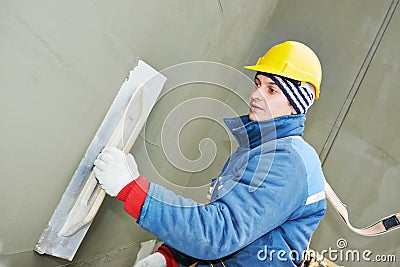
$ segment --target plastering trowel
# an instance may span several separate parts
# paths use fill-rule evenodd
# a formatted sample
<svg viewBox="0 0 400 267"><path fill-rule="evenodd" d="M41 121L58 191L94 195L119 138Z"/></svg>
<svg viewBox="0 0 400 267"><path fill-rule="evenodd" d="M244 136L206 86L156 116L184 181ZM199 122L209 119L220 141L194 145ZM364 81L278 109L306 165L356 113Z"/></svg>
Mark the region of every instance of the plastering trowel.
<svg viewBox="0 0 400 267"><path fill-rule="evenodd" d="M34 249L38 254L47 254L65 259L72 260L103 201L105 193L98 184L92 170L94 161L104 146L114 146L118 147L126 152L130 151L159 95L167 78L140 59L137 59L134 67L122 85L112 104L73 176L57 207L42 234Z"/></svg>

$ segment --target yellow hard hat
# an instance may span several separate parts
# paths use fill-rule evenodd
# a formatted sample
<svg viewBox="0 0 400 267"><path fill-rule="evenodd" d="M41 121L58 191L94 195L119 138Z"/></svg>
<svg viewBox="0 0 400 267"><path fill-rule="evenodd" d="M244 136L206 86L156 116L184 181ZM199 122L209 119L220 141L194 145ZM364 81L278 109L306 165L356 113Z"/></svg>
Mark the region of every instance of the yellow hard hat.
<svg viewBox="0 0 400 267"><path fill-rule="evenodd" d="M256 65L252 66L245 66L246 69L269 73L304 82L309 82L315 87L315 99L319 99L320 90L320 86L322 78L322 70L320 62L317 56L308 46L296 41L287 41L276 45L267 51L263 57L259 58Z"/></svg>

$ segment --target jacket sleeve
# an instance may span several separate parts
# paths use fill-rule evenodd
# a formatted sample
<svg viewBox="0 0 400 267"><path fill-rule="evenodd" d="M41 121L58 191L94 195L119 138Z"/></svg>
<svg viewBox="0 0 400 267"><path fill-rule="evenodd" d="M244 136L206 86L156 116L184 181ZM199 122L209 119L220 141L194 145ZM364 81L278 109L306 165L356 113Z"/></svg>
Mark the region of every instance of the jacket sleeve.
<svg viewBox="0 0 400 267"><path fill-rule="evenodd" d="M150 183L149 191L143 204L138 221L140 226L152 233L172 247L191 257L204 260L221 258L241 249L273 229L284 223L300 207L304 205L307 197L307 185L304 165L301 160L294 160L290 152L268 153L253 157L245 166L243 171L235 177L222 177L225 193L216 200L207 205L197 203L192 200L176 195L172 192L156 184Z"/></svg>

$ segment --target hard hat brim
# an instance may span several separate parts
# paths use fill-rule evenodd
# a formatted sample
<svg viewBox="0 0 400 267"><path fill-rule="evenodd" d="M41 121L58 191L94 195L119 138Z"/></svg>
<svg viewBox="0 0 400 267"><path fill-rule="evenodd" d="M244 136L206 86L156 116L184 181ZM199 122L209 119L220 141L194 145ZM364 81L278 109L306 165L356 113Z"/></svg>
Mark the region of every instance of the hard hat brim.
<svg viewBox="0 0 400 267"><path fill-rule="evenodd" d="M252 65L248 66L244 66L245 69L247 69L259 72L263 72L277 75L282 76L287 78L291 78L297 80L295 77L288 77L280 70L264 66L256 65ZM315 96L315 100L318 100L319 98L319 92L320 92L319 88L314 82L310 81L307 82L309 82L314 86L316 95ZM302 82L305 82L301 80L299 80Z"/></svg>

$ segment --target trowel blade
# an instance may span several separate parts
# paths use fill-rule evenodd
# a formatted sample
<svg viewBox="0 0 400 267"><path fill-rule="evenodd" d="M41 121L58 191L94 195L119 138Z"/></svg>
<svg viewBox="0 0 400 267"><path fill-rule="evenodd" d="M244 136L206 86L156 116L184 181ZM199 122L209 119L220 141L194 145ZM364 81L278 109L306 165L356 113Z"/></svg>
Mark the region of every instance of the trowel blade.
<svg viewBox="0 0 400 267"><path fill-rule="evenodd" d="M73 176L57 207L33 250L40 254L46 254L72 261L72 260L78 249L90 226L91 222L85 225L75 233L69 236L62 236L60 232L87 180L92 169L95 160L103 147L107 145L117 125L123 116L132 98L137 90L141 89L146 82L151 78L151 87L144 86L148 96L152 105L145 115L145 120L156 101L167 78L143 61L138 59L135 63L135 66L130 73L129 77L125 80L88 148Z"/></svg>

